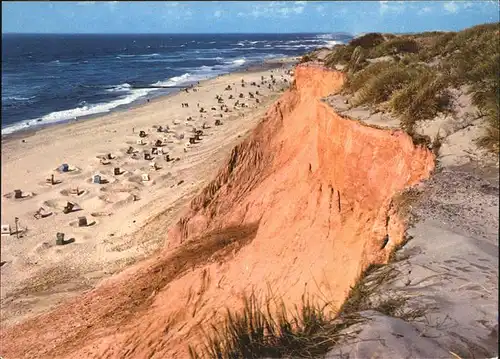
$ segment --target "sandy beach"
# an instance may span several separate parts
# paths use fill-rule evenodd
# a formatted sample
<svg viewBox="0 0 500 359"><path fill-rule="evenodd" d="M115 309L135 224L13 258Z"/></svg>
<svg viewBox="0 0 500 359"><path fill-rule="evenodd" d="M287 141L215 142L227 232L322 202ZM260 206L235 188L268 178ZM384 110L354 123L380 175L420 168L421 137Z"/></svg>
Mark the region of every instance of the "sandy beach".
<svg viewBox="0 0 500 359"><path fill-rule="evenodd" d="M8 326L51 308L65 299L92 288L102 279L124 268L167 244L167 229L178 216L181 209L211 179L234 145L240 142L255 125L268 106L291 82L285 66L275 69L264 69L235 73L204 81L192 89L152 100L144 105L96 118L57 125L30 132L16 134L2 140L2 225L10 225L11 235L1 235L2 327ZM57 232L64 233L64 245L56 245ZM101 183L95 183L95 175L100 175ZM19 233L14 233L17 216ZM59 168L64 164L68 165L67 172Z"/></svg>

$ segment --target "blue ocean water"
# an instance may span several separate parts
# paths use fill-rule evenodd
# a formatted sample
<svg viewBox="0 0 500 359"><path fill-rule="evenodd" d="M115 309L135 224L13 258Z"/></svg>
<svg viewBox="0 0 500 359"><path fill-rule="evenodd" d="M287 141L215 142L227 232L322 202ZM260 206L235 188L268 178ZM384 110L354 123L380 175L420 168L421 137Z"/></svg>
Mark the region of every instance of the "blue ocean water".
<svg viewBox="0 0 500 359"><path fill-rule="evenodd" d="M346 34L335 33L331 34L212 34L104 35L56 35L2 34L2 135L31 127L50 124L111 111L173 90L134 88L148 85L173 86L186 85L222 74L240 70L247 66L254 65L271 58L300 55L317 47L331 46L348 41L351 37Z"/></svg>

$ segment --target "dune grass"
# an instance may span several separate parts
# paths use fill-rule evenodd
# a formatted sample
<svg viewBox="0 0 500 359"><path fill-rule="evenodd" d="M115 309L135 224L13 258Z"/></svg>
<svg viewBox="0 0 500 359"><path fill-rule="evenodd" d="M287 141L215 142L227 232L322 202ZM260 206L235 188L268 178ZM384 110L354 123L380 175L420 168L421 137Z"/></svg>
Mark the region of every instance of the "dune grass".
<svg viewBox="0 0 500 359"><path fill-rule="evenodd" d="M450 102L449 89L467 86L474 105L485 119L487 125L484 136L477 142L482 146L494 152L499 153L500 127L500 45L497 40L500 33L500 23L491 23L472 27L459 32L428 32L419 34L397 35L371 33L352 40L349 44L335 47L325 60L325 65L333 67L337 64L350 65L357 50L362 51L363 61L356 61L356 67L346 66L347 80L343 92L354 96L353 106L365 104L375 106L382 104L390 111L402 119L403 127L411 134L414 124L418 121L433 118L437 113L450 111ZM386 56L387 61L373 62L367 60Z"/></svg>
<svg viewBox="0 0 500 359"><path fill-rule="evenodd" d="M434 71L426 70L421 72L402 88L391 95L389 106L394 112L400 115L402 128L406 130L408 133L412 133L414 124L418 121L432 118L440 112L444 112L449 106L450 102L450 98L444 77Z"/></svg>
<svg viewBox="0 0 500 359"><path fill-rule="evenodd" d="M359 72L352 75L348 83L348 89L357 88L353 103L356 106L365 104L376 105L389 100L394 92L403 89L418 77L421 70L415 66L403 66L398 63L388 62L383 62L374 64Z"/></svg>
<svg viewBox="0 0 500 359"><path fill-rule="evenodd" d="M374 310L383 314L409 321L421 318L424 314L424 308L407 309L408 298L389 294L374 299L374 293L385 282L396 277L399 273L387 265L370 265L351 288L347 298L339 310L334 310L330 303L324 303L324 300L312 300L310 296L303 294L300 306L294 306L291 310L281 301L276 301L271 295L262 301L253 293L245 297L243 309L239 311L227 310L225 317L220 325L211 325L207 331L203 331L202 344L196 348L189 345L190 359L202 359L206 358L223 359L268 358L315 358L324 355L336 345L352 336L351 326L365 321L358 313L367 310Z"/></svg>
<svg viewBox="0 0 500 359"><path fill-rule="evenodd" d="M275 305L276 309L271 309L271 299L261 300L254 293L244 298L243 310L235 312L227 310L226 316L221 326L211 325L211 334L205 333L204 342L201 349L188 348L192 359L205 358L232 359L260 358L267 357L274 358L289 357L310 358L324 354L340 339L340 331L360 320L353 317L343 322L335 322L333 313L327 310L328 304L320 305L304 295L300 307L296 306L290 311L282 302Z"/></svg>

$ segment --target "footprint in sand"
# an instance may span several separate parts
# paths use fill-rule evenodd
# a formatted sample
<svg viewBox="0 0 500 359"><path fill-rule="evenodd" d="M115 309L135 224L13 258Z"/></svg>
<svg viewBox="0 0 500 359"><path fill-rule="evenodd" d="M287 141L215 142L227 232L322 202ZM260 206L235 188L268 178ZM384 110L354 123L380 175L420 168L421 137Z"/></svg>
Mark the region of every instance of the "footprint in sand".
<svg viewBox="0 0 500 359"><path fill-rule="evenodd" d="M53 242L49 242L45 241L35 246L31 252L31 254L40 255L47 252L47 251L51 250L51 248L55 247L55 241Z"/></svg>
<svg viewBox="0 0 500 359"><path fill-rule="evenodd" d="M76 188L77 190L76 186L74 189L64 189L60 191L60 194L64 196L74 197L77 198L81 198L89 192L83 189L79 188L78 189L78 193L76 193Z"/></svg>
<svg viewBox="0 0 500 359"><path fill-rule="evenodd" d="M92 212L90 215L95 218L104 217L108 217L113 215L113 213L111 212Z"/></svg>
<svg viewBox="0 0 500 359"><path fill-rule="evenodd" d="M100 188L100 191L105 193L118 192L127 192L131 193L131 192L139 190L139 186L132 183L122 183L116 182L118 183L112 184L112 185ZM130 175L132 175L131 172Z"/></svg>
<svg viewBox="0 0 500 359"><path fill-rule="evenodd" d="M106 211L105 210L105 209L108 205L108 203L97 196L91 196L93 197L89 198L83 202L82 203L82 207L89 211L96 212Z"/></svg>
<svg viewBox="0 0 500 359"><path fill-rule="evenodd" d="M132 139L125 141L125 143L131 146L135 146L134 145L139 148L143 147L147 145L148 145L148 141L144 141L146 140L142 139L141 143L138 143L137 138L136 139Z"/></svg>
<svg viewBox="0 0 500 359"><path fill-rule="evenodd" d="M128 180L129 181L133 183L136 183L143 186L151 186L155 184L156 183L150 174L149 179L148 181L143 181L142 172L140 171L139 170L140 174L135 174L129 177ZM144 173L149 175L149 173L145 171Z"/></svg>

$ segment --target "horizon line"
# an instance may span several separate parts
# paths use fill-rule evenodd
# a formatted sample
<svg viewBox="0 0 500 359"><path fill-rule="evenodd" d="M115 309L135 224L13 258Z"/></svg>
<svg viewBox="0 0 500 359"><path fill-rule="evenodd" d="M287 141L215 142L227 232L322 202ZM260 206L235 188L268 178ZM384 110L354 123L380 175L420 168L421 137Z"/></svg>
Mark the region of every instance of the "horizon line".
<svg viewBox="0 0 500 359"><path fill-rule="evenodd" d="M271 35L294 34L341 34L345 35L352 36L352 34L347 32L339 31L332 31L330 32L282 32L278 33L274 32L223 32L211 33L189 32L161 33L143 33L145 32L137 33L99 33L95 32L83 33L75 33L57 32L53 33L37 32L2 32L2 35L10 35L14 34L19 35L238 35L242 34L246 35L259 34Z"/></svg>

